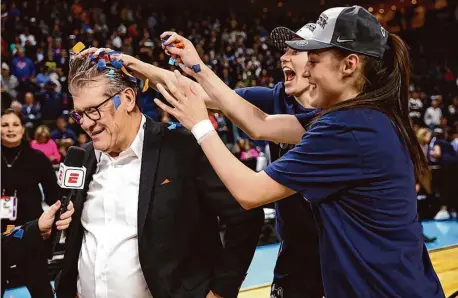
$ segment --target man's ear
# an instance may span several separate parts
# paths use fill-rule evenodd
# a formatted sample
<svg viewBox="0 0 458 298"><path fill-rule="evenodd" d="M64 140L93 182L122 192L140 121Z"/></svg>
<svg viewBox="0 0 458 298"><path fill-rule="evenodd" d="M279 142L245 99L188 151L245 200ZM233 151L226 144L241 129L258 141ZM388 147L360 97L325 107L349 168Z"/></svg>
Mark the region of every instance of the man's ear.
<svg viewBox="0 0 458 298"><path fill-rule="evenodd" d="M128 113L132 112L134 109L136 105L136 95L135 91L131 88L127 88L124 93L124 97L126 102L126 109Z"/></svg>
<svg viewBox="0 0 458 298"><path fill-rule="evenodd" d="M342 67L342 71L345 77L346 76L351 76L357 69L360 62L359 56L356 54L351 54L344 58Z"/></svg>

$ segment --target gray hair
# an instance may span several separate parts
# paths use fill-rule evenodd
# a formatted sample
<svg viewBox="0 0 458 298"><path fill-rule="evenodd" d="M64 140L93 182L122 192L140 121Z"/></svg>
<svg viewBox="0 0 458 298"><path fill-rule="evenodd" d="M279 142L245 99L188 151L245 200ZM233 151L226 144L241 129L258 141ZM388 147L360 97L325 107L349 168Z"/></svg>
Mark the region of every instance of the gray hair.
<svg viewBox="0 0 458 298"><path fill-rule="evenodd" d="M104 70L99 70L96 63L95 63L88 57L80 55L72 55L70 59L68 80L69 84L69 90L72 94L78 90L96 82L100 77L105 78L107 85L105 92L105 96L110 96L126 88L132 88L137 93L137 88L136 84L128 80L121 70L112 67L108 67ZM110 71L112 72L109 76L107 75Z"/></svg>

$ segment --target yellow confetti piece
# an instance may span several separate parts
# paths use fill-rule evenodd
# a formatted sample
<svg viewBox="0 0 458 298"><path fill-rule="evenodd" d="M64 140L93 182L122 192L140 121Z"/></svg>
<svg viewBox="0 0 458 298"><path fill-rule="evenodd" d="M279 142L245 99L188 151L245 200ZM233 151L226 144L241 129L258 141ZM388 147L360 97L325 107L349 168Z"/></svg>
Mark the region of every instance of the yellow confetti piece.
<svg viewBox="0 0 458 298"><path fill-rule="evenodd" d="M5 232L2 234L7 235L15 228L15 225L7 225Z"/></svg>
<svg viewBox="0 0 458 298"><path fill-rule="evenodd" d="M149 81L147 78L144 83L144 85L142 91L142 92L146 92L148 90L149 86Z"/></svg>
<svg viewBox="0 0 458 298"><path fill-rule="evenodd" d="M86 46L81 42L78 42L72 49L72 51L76 54L80 53Z"/></svg>

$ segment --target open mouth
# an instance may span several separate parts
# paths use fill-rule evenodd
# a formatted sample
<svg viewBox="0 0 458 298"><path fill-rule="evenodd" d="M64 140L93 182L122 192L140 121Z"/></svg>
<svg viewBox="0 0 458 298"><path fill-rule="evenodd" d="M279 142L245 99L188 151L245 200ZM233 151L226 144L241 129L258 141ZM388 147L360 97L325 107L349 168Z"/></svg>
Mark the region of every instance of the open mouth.
<svg viewBox="0 0 458 298"><path fill-rule="evenodd" d="M287 82L291 81L295 78L296 74L291 68L287 67L283 67L284 77L285 75L285 81Z"/></svg>
<svg viewBox="0 0 458 298"><path fill-rule="evenodd" d="M6 134L7 138L14 138L18 135L15 134Z"/></svg>

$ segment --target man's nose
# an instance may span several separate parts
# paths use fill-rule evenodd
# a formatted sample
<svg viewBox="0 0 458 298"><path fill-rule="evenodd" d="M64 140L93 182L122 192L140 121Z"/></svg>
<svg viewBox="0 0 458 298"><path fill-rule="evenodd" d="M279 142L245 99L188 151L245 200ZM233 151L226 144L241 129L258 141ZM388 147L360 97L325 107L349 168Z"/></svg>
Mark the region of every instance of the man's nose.
<svg viewBox="0 0 458 298"><path fill-rule="evenodd" d="M84 113L82 113L82 116L80 120L80 125L83 130L88 131L90 130L90 127L94 126L96 122L90 118Z"/></svg>

